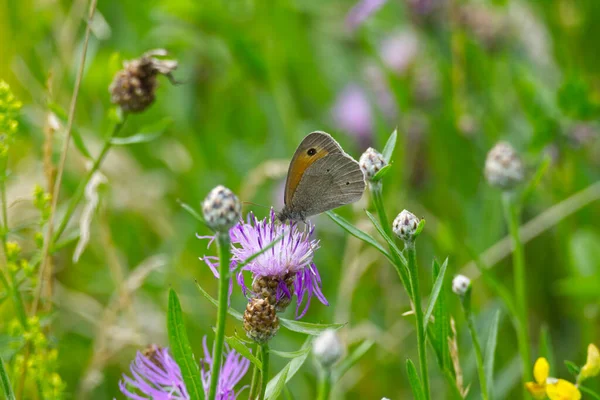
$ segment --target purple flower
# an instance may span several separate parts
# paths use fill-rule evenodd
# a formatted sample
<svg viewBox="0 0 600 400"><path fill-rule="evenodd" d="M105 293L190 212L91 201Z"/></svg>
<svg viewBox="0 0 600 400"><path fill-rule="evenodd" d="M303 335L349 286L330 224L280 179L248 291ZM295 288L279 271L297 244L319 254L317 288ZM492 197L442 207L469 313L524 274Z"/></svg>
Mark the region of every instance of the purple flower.
<svg viewBox="0 0 600 400"><path fill-rule="evenodd" d="M301 318L307 312L312 296L317 297L323 304L329 305L321 290L321 279L318 271L313 261L314 251L319 248L319 242L310 238L314 230L314 226L309 224L306 229L300 230L296 223L282 224L276 222L275 213L272 208L269 217L259 221L252 213L248 214L246 222L242 221L230 230L230 238L232 245L232 258L230 269L234 269L275 240L282 237L274 246L254 259L242 268L237 274L236 279L244 294L260 295L269 298L279 311L285 309L295 294L297 298L296 317ZM203 257L205 261L218 278L217 266L215 257ZM251 271L253 278L252 291L244 283L243 271ZM305 301L302 311L299 310Z"/></svg>
<svg viewBox="0 0 600 400"><path fill-rule="evenodd" d="M369 17L383 6L388 0L360 0L349 12L346 17L346 25L350 31L354 30L363 22Z"/></svg>
<svg viewBox="0 0 600 400"><path fill-rule="evenodd" d="M127 398L135 400L186 400L190 398L185 386L179 367L169 353L168 349L153 345L143 352L138 352L135 359L130 365L131 377L124 374L123 379L119 383L120 390ZM217 400L236 400L234 386L241 380L248 370L250 362L237 353L226 346L225 359L221 369L218 386L217 395ZM212 362L206 343L206 337L204 337L203 346L206 357L201 362L202 368L201 375L204 391L208 394L210 379L210 370Z"/></svg>
<svg viewBox="0 0 600 400"><path fill-rule="evenodd" d="M335 123L339 128L357 139L361 143L370 141L373 130L373 117L371 107L366 93L361 87L355 84L350 84L343 89L338 96L331 111L332 116Z"/></svg>

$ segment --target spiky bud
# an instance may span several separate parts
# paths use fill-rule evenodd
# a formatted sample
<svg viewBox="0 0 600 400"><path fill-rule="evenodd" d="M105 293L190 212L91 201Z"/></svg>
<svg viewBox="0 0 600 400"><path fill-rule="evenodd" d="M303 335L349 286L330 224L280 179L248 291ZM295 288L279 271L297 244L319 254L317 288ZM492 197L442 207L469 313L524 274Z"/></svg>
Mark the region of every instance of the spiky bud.
<svg viewBox="0 0 600 400"><path fill-rule="evenodd" d="M313 341L313 353L318 362L327 369L340 360L343 354L343 347L339 337L334 329L326 329Z"/></svg>
<svg viewBox="0 0 600 400"><path fill-rule="evenodd" d="M111 95L111 101L115 104L119 105L123 111L132 112L140 112L144 110L153 103L155 96L155 92L158 85L156 77L160 74L165 75L172 79L171 74L177 67L177 61L173 60L163 60L155 58L155 56L166 56L167 52L163 49L157 49L146 52L138 59L131 60L124 63L124 69L117 72L114 79L109 88Z"/></svg>
<svg viewBox="0 0 600 400"><path fill-rule="evenodd" d="M370 182L373 178L381 169L387 165L387 163L383 157L383 155L373 148L369 147L360 157L359 162L360 167L364 174L366 180Z"/></svg>
<svg viewBox="0 0 600 400"><path fill-rule="evenodd" d="M405 242L412 242L415 238L418 233L418 229L420 221L414 214L405 209L400 213L398 215L393 222L393 230L395 234L399 237Z"/></svg>
<svg viewBox="0 0 600 400"><path fill-rule="evenodd" d="M285 311L291 302L291 295L294 291L295 273L287 273L284 277L280 277L260 276L255 279L252 285L252 289L256 296L268 300L270 304L274 306L277 312ZM282 288L283 284L287 290L287 294Z"/></svg>
<svg viewBox="0 0 600 400"><path fill-rule="evenodd" d="M202 208L205 220L209 227L218 232L226 232L238 222L241 217L241 203L235 194L229 189L221 185L219 185L210 192L202 203Z"/></svg>
<svg viewBox="0 0 600 400"><path fill-rule="evenodd" d="M460 296L464 296L469 290L470 288L471 282L469 278L463 275L458 275L453 279L452 284L452 289L454 293Z"/></svg>
<svg viewBox="0 0 600 400"><path fill-rule="evenodd" d="M274 306L270 304L268 300L261 298L252 298L248 303L244 313L243 324L248 337L257 343L262 344L266 343L275 336L279 328L279 320Z"/></svg>
<svg viewBox="0 0 600 400"><path fill-rule="evenodd" d="M523 181L524 177L524 168L521 160L514 148L508 142L498 142L488 153L485 164L485 177L490 185L505 190L510 190Z"/></svg>

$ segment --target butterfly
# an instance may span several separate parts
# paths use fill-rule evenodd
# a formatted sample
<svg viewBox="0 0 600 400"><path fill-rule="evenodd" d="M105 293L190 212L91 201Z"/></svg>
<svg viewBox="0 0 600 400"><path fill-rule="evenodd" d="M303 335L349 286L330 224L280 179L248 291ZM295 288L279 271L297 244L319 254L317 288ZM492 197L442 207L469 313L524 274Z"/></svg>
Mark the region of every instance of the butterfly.
<svg viewBox="0 0 600 400"><path fill-rule="evenodd" d="M296 150L289 166L285 188L284 206L277 218L282 222L300 220L304 221L308 217L357 201L361 198L365 188L365 179L362 171L357 161L343 151L340 145L327 133L320 131L315 131L305 137Z"/></svg>

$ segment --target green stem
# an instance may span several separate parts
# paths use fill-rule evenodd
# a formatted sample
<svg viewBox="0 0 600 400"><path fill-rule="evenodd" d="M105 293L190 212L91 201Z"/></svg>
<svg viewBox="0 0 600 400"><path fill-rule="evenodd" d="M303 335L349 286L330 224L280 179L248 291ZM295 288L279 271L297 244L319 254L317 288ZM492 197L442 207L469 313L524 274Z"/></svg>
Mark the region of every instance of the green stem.
<svg viewBox="0 0 600 400"><path fill-rule="evenodd" d="M318 391L318 400L329 400L330 396L331 388L331 372L329 368L324 368L320 376L320 379Z"/></svg>
<svg viewBox="0 0 600 400"><path fill-rule="evenodd" d="M409 242L405 242L405 247L407 254L409 274L411 282L415 312L417 332L418 352L421 375L426 400L430 400L429 382L426 351L426 335L424 327L424 317L421 302L418 272L416 257L416 248L414 242Z"/></svg>
<svg viewBox="0 0 600 400"><path fill-rule="evenodd" d="M114 127L109 137L107 137L99 154L85 177L78 186L75 192L71 197L65 213L58 227L55 231L51 243L52 247L54 246L64 231L73 214L84 194L87 185L95 173L100 167L109 150L112 148L112 139L118 135L126 120L128 114L125 114L121 122L117 123Z"/></svg>
<svg viewBox="0 0 600 400"><path fill-rule="evenodd" d="M267 342L261 346L262 348L262 373L261 388L259 398L259 400L264 400L268 381L269 373L269 363L270 355L269 346Z"/></svg>
<svg viewBox="0 0 600 400"><path fill-rule="evenodd" d="M488 393L486 378L484 370L484 362L480 344L477 333L475 328L472 314L468 308L464 307L467 323L470 333L475 351L477 366L478 375L480 382L481 394L483 400L489 400L489 391Z"/></svg>
<svg viewBox="0 0 600 400"><path fill-rule="evenodd" d="M527 314L526 281L524 252L519 233L519 216L520 212L513 193L505 192L503 198L505 216L513 246L513 264L514 288L516 300L516 307L518 315L516 317L517 322L516 326L518 346L522 362L523 373L522 374L523 388L525 383L531 379L531 370L529 348L528 319Z"/></svg>
<svg viewBox="0 0 600 400"><path fill-rule="evenodd" d="M218 305L218 310L216 328L216 334L213 351L213 363L211 373L211 377L209 395L208 400L215 400L221 367L225 332L225 325L228 306L228 293L229 281L228 277L230 256L230 241L228 232L219 232L217 235L217 240L219 256L219 282Z"/></svg>
<svg viewBox="0 0 600 400"><path fill-rule="evenodd" d="M390 239L395 237L385 211L383 199L382 181L378 181L376 182L369 182L369 187L378 216L383 229ZM402 283L410 299L412 300L413 296L409 275L404 265L392 247L393 246L389 246L390 253L394 261L394 266L396 269Z"/></svg>
<svg viewBox="0 0 600 400"><path fill-rule="evenodd" d="M259 380L260 376L260 369L254 364L253 369L251 383L248 400L252 400L256 399L257 395L256 391L257 391L260 386ZM261 361L261 348L257 343L255 346L255 353L257 358Z"/></svg>

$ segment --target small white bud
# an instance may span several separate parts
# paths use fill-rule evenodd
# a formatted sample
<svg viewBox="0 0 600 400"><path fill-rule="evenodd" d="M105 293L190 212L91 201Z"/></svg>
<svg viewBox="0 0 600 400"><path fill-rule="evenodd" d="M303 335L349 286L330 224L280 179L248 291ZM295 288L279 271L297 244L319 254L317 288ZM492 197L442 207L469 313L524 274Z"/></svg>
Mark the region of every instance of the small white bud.
<svg viewBox="0 0 600 400"><path fill-rule="evenodd" d="M366 180L369 181L384 167L388 164L383 157L383 155L373 148L369 147L360 157L359 162L360 167L364 174Z"/></svg>
<svg viewBox="0 0 600 400"><path fill-rule="evenodd" d="M458 275L453 279L452 284L452 289L454 293L460 296L464 296L470 288L471 282L469 278L463 275Z"/></svg>
<svg viewBox="0 0 600 400"><path fill-rule="evenodd" d="M335 330L331 329L326 329L313 341L313 353L320 364L327 368L339 361L343 353L343 348L340 340Z"/></svg>
<svg viewBox="0 0 600 400"><path fill-rule="evenodd" d="M207 224L216 231L221 232L226 232L238 222L241 217L241 203L235 194L226 187L219 185L210 192L202 203L203 214Z"/></svg>
<svg viewBox="0 0 600 400"><path fill-rule="evenodd" d="M491 186L497 187L506 190L510 190L523 181L524 177L524 168L522 162L514 148L508 142L498 142L488 153L485 164L485 175L486 179Z"/></svg>
<svg viewBox="0 0 600 400"><path fill-rule="evenodd" d="M393 229L394 233L404 241L413 241L419 225L420 220L412 213L405 209L400 213L398 215L393 222Z"/></svg>

